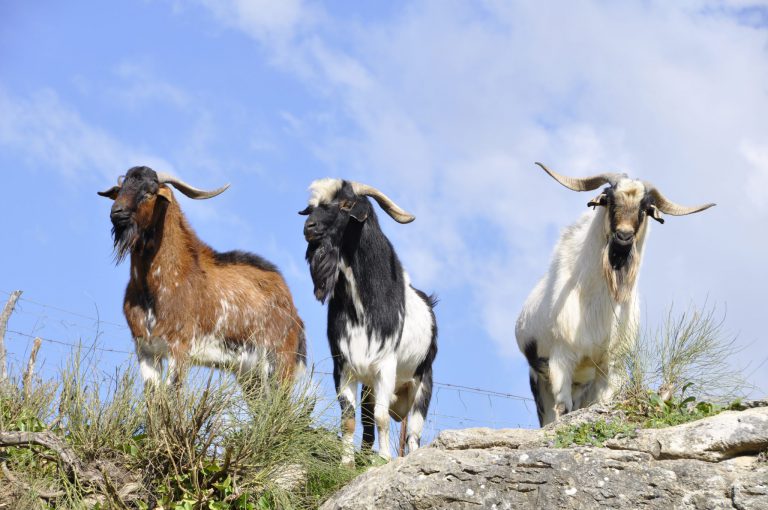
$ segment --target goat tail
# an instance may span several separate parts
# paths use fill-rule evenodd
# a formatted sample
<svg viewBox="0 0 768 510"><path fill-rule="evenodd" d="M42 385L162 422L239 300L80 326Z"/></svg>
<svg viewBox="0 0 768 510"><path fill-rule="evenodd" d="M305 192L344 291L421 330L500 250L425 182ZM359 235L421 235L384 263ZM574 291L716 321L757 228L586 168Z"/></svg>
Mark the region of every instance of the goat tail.
<svg viewBox="0 0 768 510"><path fill-rule="evenodd" d="M294 376L294 380L298 380L304 376L307 370L307 350L305 329L302 322L299 333L295 357Z"/></svg>

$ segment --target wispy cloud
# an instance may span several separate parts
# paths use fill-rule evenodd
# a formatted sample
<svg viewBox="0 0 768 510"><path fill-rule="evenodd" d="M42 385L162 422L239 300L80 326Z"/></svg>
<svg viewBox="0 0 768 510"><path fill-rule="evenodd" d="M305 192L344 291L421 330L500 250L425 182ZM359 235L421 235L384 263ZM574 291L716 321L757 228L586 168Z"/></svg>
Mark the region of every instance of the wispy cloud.
<svg viewBox="0 0 768 510"><path fill-rule="evenodd" d="M193 100L188 93L180 88L157 77L147 66L132 62L124 61L117 65L113 72L119 81L119 86L114 86L107 89L107 93L114 101L116 105L138 108L153 103L170 106L183 110L192 108L197 109Z"/></svg>
<svg viewBox="0 0 768 510"><path fill-rule="evenodd" d="M86 121L77 110L64 103L53 90L43 89L24 96L12 95L0 85L0 110L3 114L0 118L0 143L8 149L22 154L31 166L57 172L66 178L81 179L85 176L97 177L100 181L112 182L120 171L125 169L130 162L140 162L161 170L172 171L174 167L164 159L123 144L108 132Z"/></svg>

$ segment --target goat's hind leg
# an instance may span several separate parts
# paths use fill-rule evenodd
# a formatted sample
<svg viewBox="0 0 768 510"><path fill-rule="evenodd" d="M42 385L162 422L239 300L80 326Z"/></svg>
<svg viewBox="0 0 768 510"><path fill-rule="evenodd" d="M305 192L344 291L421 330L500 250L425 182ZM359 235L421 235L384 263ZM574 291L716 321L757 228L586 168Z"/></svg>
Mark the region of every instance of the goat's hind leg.
<svg viewBox="0 0 768 510"><path fill-rule="evenodd" d="M374 416L375 404L375 399L373 389L365 385L362 385L361 394L361 421L363 429L362 436L362 450L371 451L375 440L375 420Z"/></svg>
<svg viewBox="0 0 768 510"><path fill-rule="evenodd" d="M408 454L419 448L423 428L428 412L432 394L432 374L431 368L423 373L422 379L417 379L415 386L414 398L407 422L407 438Z"/></svg>

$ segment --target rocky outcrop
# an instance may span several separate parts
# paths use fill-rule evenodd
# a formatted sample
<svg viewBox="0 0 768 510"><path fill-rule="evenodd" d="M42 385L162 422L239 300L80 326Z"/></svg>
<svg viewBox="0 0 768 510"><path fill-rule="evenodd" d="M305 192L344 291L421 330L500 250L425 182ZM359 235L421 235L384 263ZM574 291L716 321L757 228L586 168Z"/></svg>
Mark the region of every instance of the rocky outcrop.
<svg viewBox="0 0 768 510"><path fill-rule="evenodd" d="M476 429L443 431L431 445L360 476L323 505L322 509L509 509L513 508L572 509L604 508L701 509L734 508L741 510L768 509L768 463L758 453L768 449L768 407L754 407L741 411L729 411L710 418L670 428L639 431L636 438L607 441L603 448L591 447L553 448L553 429L535 430L513 429L506 430ZM616 418L612 411L601 407L569 414L567 423L575 424L596 419Z"/></svg>

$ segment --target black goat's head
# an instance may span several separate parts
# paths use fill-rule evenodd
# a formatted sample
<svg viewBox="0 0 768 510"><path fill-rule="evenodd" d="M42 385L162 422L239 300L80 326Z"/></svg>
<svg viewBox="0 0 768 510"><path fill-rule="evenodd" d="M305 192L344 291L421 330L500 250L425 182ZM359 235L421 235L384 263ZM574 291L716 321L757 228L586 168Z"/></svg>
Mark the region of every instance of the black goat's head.
<svg viewBox="0 0 768 510"><path fill-rule="evenodd" d="M368 196L374 198L386 213L400 223L409 223L416 218L404 211L385 195L377 189L367 185L343 180L326 178L314 181L310 186L311 195L308 206L298 214L307 216L304 226L304 236L308 244L306 255L314 285L316 298L322 302L326 300L335 286L338 275L341 245L351 222L357 230L369 219L373 212Z"/></svg>
<svg viewBox="0 0 768 510"><path fill-rule="evenodd" d="M154 229L163 219L168 204L173 201L173 194L166 184L170 184L189 197L199 199L210 198L219 194L227 189L230 185L211 191L205 191L195 188L172 176L164 173L158 173L146 166L130 168L125 176L118 179L118 185L97 194L114 200L110 214L116 261L121 262L133 249L141 249L151 236Z"/></svg>

